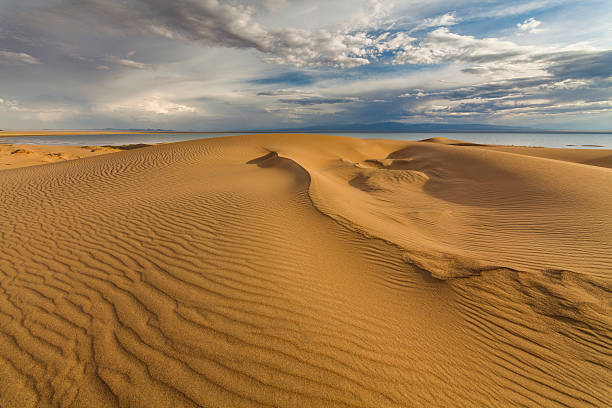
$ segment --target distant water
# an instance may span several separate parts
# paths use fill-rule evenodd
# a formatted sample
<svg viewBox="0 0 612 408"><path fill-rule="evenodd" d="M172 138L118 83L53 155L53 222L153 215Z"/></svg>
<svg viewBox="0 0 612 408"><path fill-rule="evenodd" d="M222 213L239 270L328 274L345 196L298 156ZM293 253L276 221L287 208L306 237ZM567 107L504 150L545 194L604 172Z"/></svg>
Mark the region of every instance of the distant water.
<svg viewBox="0 0 612 408"><path fill-rule="evenodd" d="M0 137L0 143L23 144L50 145L102 146L107 145L115 146L119 145L138 144L152 144L173 142L225 136L231 135L227 133L211 134L191 133L161 134L157 133L143 134L117 134L77 135L43 136L11 137Z"/></svg>
<svg viewBox="0 0 612 408"><path fill-rule="evenodd" d="M443 137L477 143L486 144L567 148L601 148L612 149L612 133L604 134L570 134L566 133L552 134L530 133L345 133L341 132L329 133L321 134L329 134L362 138L394 139L410 141L420 140L435 137ZM190 133L168 134L150 133L152 134L137 134L119 135L115 134L85 135L47 136L14 137L0 138L0 143L23 144L68 145L84 146L89 145L153 144L236 135L227 133L204 134L200 133Z"/></svg>
<svg viewBox="0 0 612 408"><path fill-rule="evenodd" d="M376 138L410 140L421 140L436 137L444 137L452 139L483 144L526 146L564 148L599 148L612 149L612 133L602 134L571 134L565 133L553 134L531 133L334 133L338 135L362 138Z"/></svg>

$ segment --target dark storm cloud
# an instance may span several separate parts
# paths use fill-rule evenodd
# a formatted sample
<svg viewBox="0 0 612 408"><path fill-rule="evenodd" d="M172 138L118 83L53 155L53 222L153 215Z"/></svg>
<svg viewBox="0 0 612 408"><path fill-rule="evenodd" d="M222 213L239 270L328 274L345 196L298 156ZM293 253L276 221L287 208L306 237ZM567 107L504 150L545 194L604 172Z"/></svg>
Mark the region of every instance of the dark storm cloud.
<svg viewBox="0 0 612 408"><path fill-rule="evenodd" d="M185 0L129 0L120 2L112 0L64 0L60 2L28 11L22 18L37 22L79 24L93 30L110 33L138 32L171 38L184 38L207 41L222 46L248 48L257 48L264 33L257 23L252 20L250 12L247 8L210 0L201 1Z"/></svg>
<svg viewBox="0 0 612 408"><path fill-rule="evenodd" d="M21 24L28 23L32 26L42 26L59 28L79 26L83 31L96 31L108 35L145 35L169 39L194 41L218 47L227 47L256 50L268 55L268 62L279 64L289 64L300 67L308 66L354 67L367 64L385 49L401 47L406 41L396 35L380 37L363 30L340 29L332 31L323 29L314 31L294 28L271 29L259 23L255 18L256 10L239 3L213 0L126 0L119 2L112 0L65 0L22 12L16 12L10 20L18 19Z"/></svg>
<svg viewBox="0 0 612 408"><path fill-rule="evenodd" d="M402 95L411 112L427 118L458 117L478 119L497 118L516 116L559 115L569 113L587 112L591 113L612 111L612 102L609 97L612 89L612 80L594 78L586 79L578 77L568 78L566 72L559 77L549 76L537 78L520 78L481 84L475 86L426 92L422 91L417 94L406 94Z"/></svg>
<svg viewBox="0 0 612 408"><path fill-rule="evenodd" d="M560 78L605 78L612 77L612 51L602 51L604 52L581 53L569 53L551 57L548 61L552 64L546 69L553 75Z"/></svg>

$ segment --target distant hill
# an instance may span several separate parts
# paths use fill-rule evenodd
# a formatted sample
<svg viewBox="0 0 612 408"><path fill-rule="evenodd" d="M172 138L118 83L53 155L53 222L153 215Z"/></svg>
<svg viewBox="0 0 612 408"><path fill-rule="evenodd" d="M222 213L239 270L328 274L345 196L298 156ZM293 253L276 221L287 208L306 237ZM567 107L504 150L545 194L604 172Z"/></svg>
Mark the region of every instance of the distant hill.
<svg viewBox="0 0 612 408"><path fill-rule="evenodd" d="M542 130L523 127L509 126L501 126L482 124L448 124L432 123L408 124L397 122L379 122L381 123L363 124L339 125L333 125L313 126L301 128L283 129L275 129L275 131L310 132L432 132L430 133L439 132L527 132L531 131L538 132L542 132Z"/></svg>
<svg viewBox="0 0 612 408"><path fill-rule="evenodd" d="M135 128L125 129L109 128L101 129L101 130L110 131L118 131L147 132L174 132L174 130L164 129L148 129L150 128L145 129ZM99 130L97 129L91 129L94 130Z"/></svg>

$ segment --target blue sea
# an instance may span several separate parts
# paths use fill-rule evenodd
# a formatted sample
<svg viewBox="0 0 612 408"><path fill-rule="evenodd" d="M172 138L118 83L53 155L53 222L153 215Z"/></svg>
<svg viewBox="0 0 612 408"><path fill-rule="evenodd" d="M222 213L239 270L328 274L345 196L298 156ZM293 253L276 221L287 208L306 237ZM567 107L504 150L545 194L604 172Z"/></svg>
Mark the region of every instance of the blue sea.
<svg viewBox="0 0 612 408"><path fill-rule="evenodd" d="M391 139L413 141L436 137L440 137L484 144L566 148L587 148L612 149L612 133L585 134L575 133L439 133L346 133L340 132L330 133L322 132L321 134L327 134L362 138ZM124 135L114 134L80 135L47 136L9 137L0 137L0 143L19 144L64 145L74 145L78 146L97 145L155 144L236 135L236 133L181 133L171 134L149 133L147 134L128 134Z"/></svg>

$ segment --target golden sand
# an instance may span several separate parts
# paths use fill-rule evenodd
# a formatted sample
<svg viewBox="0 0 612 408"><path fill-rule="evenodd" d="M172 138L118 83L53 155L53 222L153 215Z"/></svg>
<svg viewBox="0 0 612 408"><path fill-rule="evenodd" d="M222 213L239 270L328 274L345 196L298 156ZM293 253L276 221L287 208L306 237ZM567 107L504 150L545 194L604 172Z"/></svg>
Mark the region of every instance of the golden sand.
<svg viewBox="0 0 612 408"><path fill-rule="evenodd" d="M0 407L330 407L611 407L612 296L612 152L491 147L438 139L420 143L306 135L252 135L182 142L46 165L0 171Z"/></svg>
<svg viewBox="0 0 612 408"><path fill-rule="evenodd" d="M109 147L95 146L85 146L81 147L77 146L39 145L9 144L2 144L0 138L0 170L11 169L76 159L120 151L118 149Z"/></svg>

